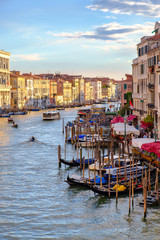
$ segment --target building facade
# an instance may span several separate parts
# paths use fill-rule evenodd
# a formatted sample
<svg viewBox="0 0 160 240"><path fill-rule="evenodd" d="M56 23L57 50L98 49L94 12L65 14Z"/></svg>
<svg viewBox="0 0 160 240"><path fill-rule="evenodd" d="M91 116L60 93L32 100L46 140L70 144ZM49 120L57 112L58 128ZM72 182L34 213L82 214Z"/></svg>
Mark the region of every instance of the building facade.
<svg viewBox="0 0 160 240"><path fill-rule="evenodd" d="M155 35L151 36L146 36L142 37L140 43L137 44L137 53L138 57L133 60L132 64L133 86L133 101L134 109L133 113L138 116L139 122L148 114L154 117L154 121L155 127L157 124L158 132L160 132L160 66L159 62L160 50L160 23L156 22L155 25L154 31L153 31Z"/></svg>
<svg viewBox="0 0 160 240"><path fill-rule="evenodd" d="M132 93L133 89L133 80L132 75L128 74L125 74L126 78L124 81L122 78L121 85L121 106L123 107L127 102L127 93Z"/></svg>
<svg viewBox="0 0 160 240"><path fill-rule="evenodd" d="M9 66L10 53L0 50L0 109L10 108L11 100L11 93L10 88L11 90L10 81L10 64Z"/></svg>

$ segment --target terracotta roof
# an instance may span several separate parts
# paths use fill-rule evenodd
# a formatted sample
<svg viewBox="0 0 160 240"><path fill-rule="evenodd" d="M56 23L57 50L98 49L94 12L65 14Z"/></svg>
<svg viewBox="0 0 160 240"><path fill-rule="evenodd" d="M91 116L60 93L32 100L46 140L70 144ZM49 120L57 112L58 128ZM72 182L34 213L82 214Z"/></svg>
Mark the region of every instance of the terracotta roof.
<svg viewBox="0 0 160 240"><path fill-rule="evenodd" d="M148 40L159 40L160 38L160 34L156 34L158 35L154 35L154 36L147 39Z"/></svg>

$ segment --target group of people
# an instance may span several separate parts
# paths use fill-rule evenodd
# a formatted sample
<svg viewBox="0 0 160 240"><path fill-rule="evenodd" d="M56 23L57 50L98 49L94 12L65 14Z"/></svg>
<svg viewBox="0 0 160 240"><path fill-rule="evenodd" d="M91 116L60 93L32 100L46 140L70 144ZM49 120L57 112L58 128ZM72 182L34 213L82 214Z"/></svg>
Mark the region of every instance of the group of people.
<svg viewBox="0 0 160 240"><path fill-rule="evenodd" d="M153 131L150 132L148 131L141 130L140 132L140 136L138 137L143 138L153 138L154 136Z"/></svg>

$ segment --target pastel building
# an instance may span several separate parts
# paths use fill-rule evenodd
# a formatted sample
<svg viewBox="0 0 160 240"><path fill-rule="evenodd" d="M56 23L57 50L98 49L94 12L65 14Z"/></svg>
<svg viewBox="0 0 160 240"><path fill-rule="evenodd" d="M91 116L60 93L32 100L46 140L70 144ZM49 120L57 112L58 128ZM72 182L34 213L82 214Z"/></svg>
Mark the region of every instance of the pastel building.
<svg viewBox="0 0 160 240"><path fill-rule="evenodd" d="M121 84L121 106L124 106L127 102L127 93L132 93L133 89L133 80L132 75L128 74L125 74L126 79L122 79Z"/></svg>
<svg viewBox="0 0 160 240"><path fill-rule="evenodd" d="M11 90L10 83L10 68L9 64L10 54L11 53L7 52L0 50L0 108L4 109L5 108L10 108L11 100L11 95L10 88Z"/></svg>

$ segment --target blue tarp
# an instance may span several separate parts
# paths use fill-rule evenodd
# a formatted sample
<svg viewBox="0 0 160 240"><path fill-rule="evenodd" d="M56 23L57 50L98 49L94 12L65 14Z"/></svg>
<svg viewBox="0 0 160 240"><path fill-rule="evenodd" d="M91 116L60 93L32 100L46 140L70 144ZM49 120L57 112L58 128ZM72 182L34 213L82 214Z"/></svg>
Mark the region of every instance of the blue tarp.
<svg viewBox="0 0 160 240"><path fill-rule="evenodd" d="M95 184L100 184L101 182L101 178L98 176L96 176L95 182L97 183ZM102 184L105 184L106 182L106 181L102 176ZM91 182L94 182L94 179L91 179Z"/></svg>

